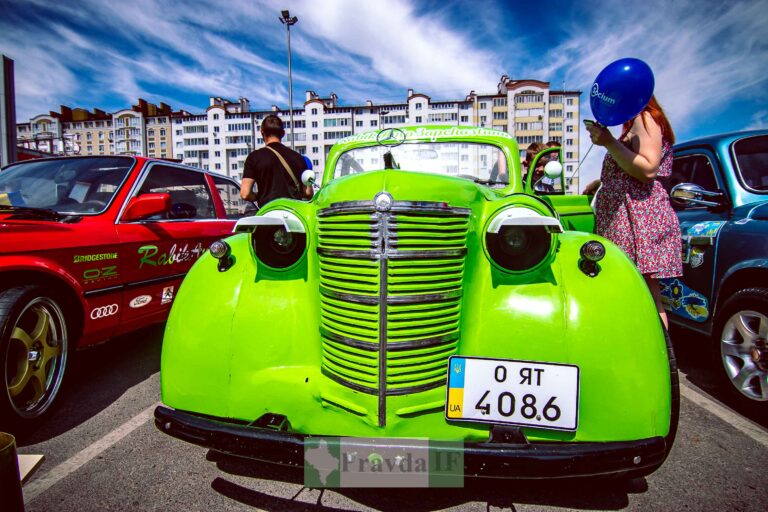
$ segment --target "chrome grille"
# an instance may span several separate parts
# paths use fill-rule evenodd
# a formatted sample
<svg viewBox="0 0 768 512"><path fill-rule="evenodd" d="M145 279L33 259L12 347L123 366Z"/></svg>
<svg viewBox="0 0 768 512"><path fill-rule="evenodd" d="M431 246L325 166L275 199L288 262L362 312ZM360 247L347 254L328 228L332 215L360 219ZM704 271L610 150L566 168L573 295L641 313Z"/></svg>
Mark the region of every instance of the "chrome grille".
<svg viewBox="0 0 768 512"><path fill-rule="evenodd" d="M321 336L323 344L323 372L332 379L356 390L381 396L413 393L444 385L448 357L455 353L458 342L462 284L469 217L469 209L452 208L443 203L417 203L393 202L389 211L377 212L373 201L337 203L319 212L318 236L321 294ZM380 399L380 422L385 403Z"/></svg>

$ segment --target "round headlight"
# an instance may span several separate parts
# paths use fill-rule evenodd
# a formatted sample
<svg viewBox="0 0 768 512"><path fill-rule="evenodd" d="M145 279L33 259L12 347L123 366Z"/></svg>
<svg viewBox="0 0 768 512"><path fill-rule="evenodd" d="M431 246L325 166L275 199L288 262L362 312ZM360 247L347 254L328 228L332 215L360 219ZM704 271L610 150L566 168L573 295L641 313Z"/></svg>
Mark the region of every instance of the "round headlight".
<svg viewBox="0 0 768 512"><path fill-rule="evenodd" d="M302 256L306 248L306 233L296 233L287 231L284 226L260 226L253 234L252 241L254 250L257 258L269 267L278 268L286 268L291 266L297 262Z"/></svg>
<svg viewBox="0 0 768 512"><path fill-rule="evenodd" d="M486 246L493 261L503 268L513 271L522 271L530 269L539 264L548 255L552 242L552 236L544 226L516 225L504 225L499 229L498 233L486 232Z"/></svg>

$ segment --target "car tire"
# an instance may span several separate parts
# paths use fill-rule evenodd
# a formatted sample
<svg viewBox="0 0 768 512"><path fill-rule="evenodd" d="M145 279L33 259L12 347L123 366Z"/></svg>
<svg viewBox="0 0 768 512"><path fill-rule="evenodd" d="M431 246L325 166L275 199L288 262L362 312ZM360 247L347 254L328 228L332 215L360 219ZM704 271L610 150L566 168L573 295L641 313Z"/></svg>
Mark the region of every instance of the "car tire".
<svg viewBox="0 0 768 512"><path fill-rule="evenodd" d="M14 286L0 292L0 357L2 361L2 388L0 392L0 429L14 433L27 431L50 413L60 390L66 368L70 346L67 322L60 300L46 288L38 285Z"/></svg>
<svg viewBox="0 0 768 512"><path fill-rule="evenodd" d="M712 361L720 386L737 401L753 406L768 406L768 288L748 288L736 292L726 300L717 316L713 332Z"/></svg>

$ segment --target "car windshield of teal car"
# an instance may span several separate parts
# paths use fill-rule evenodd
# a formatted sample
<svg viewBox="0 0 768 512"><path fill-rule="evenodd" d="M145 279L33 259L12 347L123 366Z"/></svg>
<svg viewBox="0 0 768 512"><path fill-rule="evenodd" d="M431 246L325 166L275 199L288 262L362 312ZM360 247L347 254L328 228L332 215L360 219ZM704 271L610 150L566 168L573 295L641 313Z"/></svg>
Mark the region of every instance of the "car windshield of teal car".
<svg viewBox="0 0 768 512"><path fill-rule="evenodd" d="M31 214L36 212L41 215L47 212L52 215L65 214L80 215L101 213L106 209L128 174L134 160L128 157L108 157L106 158L70 158L30 161L10 166L0 173L0 212L10 212Z"/></svg>
<svg viewBox="0 0 768 512"><path fill-rule="evenodd" d="M503 152L497 147L491 144L446 142L422 142L420 143L405 143L398 146L375 146L352 149L342 154L336 163L334 171L334 178L370 171L386 169L397 169L460 177L490 186L505 186L509 181L507 160Z"/></svg>
<svg viewBox="0 0 768 512"><path fill-rule="evenodd" d="M747 188L763 193L768 192L768 136L758 136L741 139L737 141L733 147L737 168Z"/></svg>

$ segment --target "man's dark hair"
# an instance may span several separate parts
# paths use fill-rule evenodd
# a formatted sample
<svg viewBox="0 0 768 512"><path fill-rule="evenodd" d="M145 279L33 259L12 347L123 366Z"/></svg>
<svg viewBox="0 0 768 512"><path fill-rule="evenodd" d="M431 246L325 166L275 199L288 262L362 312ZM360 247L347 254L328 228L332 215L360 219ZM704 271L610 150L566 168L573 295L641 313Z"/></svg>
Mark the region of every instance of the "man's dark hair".
<svg viewBox="0 0 768 512"><path fill-rule="evenodd" d="M265 138L273 136L282 139L285 133L283 121L277 116L272 113L264 118L261 125L261 131L264 137Z"/></svg>

